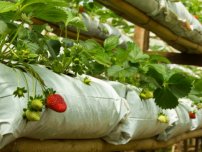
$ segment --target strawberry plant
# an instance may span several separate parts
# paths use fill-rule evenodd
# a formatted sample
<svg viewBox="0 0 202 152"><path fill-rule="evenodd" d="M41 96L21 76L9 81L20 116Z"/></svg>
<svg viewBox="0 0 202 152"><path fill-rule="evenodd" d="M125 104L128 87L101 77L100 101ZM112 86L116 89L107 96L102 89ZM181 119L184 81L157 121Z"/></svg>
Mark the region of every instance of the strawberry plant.
<svg viewBox="0 0 202 152"><path fill-rule="evenodd" d="M178 104L178 99L187 96L199 104L202 96L201 78L194 77L182 71L171 70L167 65L169 62L167 59L157 55L150 55L142 53L135 43L127 42L123 45L119 45L119 36L111 36L104 40L103 45L93 40L89 39L84 41L80 40L80 30L87 30L81 17L81 12L87 12L93 15L97 14L102 21L107 21L108 15L115 18L110 22L115 25L130 28L125 22L112 12L106 13L109 10L104 9L98 4L91 1L69 0L17 0L15 1L0 1L0 62L10 67L18 69L23 73L29 73L40 85L43 93L40 98L34 94L31 99L30 92L25 89L29 87L19 87L12 93L18 97L22 97L26 94L29 98L27 110L25 110L25 117L29 120L35 120L40 119L41 111L45 106L59 112L64 112L67 108L65 101L60 95L53 92L46 95L47 87L43 80L37 72L32 68L31 64L41 64L59 74L65 74L74 77L78 75L85 74L102 79L118 81L136 86L142 89L140 96L143 99L154 98L157 105L163 108L175 108ZM59 26L63 30L73 26L77 32L77 37L74 41L68 37L67 32L63 35L53 35L54 30L47 24L53 23ZM36 25L33 20L37 18L47 23L42 25ZM86 85L91 85L91 80L87 76L83 81Z"/></svg>

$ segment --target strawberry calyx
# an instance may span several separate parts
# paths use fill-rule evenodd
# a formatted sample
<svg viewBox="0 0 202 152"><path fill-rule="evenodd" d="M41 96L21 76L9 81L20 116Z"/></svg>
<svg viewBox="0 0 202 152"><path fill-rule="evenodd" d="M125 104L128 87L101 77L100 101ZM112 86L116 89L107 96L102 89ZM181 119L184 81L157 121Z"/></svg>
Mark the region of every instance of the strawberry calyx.
<svg viewBox="0 0 202 152"><path fill-rule="evenodd" d="M25 88L26 87L17 87L17 88L13 93L14 96L16 97L16 96L20 98L25 96L23 95L28 92L27 91Z"/></svg>

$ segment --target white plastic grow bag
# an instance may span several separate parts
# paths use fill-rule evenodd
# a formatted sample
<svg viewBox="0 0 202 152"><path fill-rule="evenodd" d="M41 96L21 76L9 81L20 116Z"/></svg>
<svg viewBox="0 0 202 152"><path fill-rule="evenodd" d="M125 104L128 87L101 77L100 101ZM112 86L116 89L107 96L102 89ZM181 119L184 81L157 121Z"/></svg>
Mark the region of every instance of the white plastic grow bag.
<svg viewBox="0 0 202 152"><path fill-rule="evenodd" d="M187 104L183 103L185 100L185 103L187 99L179 99L181 100L179 104L175 109L175 110L170 111L170 115L177 117L177 121L172 124L172 126L169 126L163 133L158 136L158 140L167 140L173 137L181 134L185 132L190 131L192 127L192 123L190 118L189 115L189 111L192 109Z"/></svg>
<svg viewBox="0 0 202 152"><path fill-rule="evenodd" d="M200 109L196 111L196 117L197 118L193 119L193 126L195 126L194 130L195 129L201 129L202 127L202 109Z"/></svg>
<svg viewBox="0 0 202 152"><path fill-rule="evenodd" d="M43 67L33 66L34 68L44 80L46 85L54 89L63 96L68 106L67 112L62 113L58 113L48 109L43 112L41 120L36 122L26 122L22 117L23 109L27 104L27 97L23 98L15 98L14 96L2 97L4 96L11 95L17 86L26 86L24 79L23 74L17 70L14 70L4 65L0 64L0 86L1 88L0 97L0 148L19 137L26 137L40 139L80 139L99 138L108 135L116 126L128 113L128 106L124 99L119 97L112 87L105 82L101 80L90 77L92 82L90 86L85 84L81 81L82 77L73 78L68 76L55 74L55 73ZM33 78L28 74L24 74L28 82L30 95L33 95L33 85L35 82ZM37 82L37 94L41 94L41 90Z"/></svg>
<svg viewBox="0 0 202 152"><path fill-rule="evenodd" d="M139 97L139 89L135 87L129 86L124 85L119 83L111 82L111 86L112 85L119 95L123 97L125 94L125 98L126 98L130 108L130 113L126 118L125 120L121 121L114 131L106 138L104 139L111 143L116 144L124 144L131 140L147 138L155 136L163 132L169 125L168 123L161 123L157 120L158 116L158 114L161 110L161 109L157 107L153 99L142 101Z"/></svg>

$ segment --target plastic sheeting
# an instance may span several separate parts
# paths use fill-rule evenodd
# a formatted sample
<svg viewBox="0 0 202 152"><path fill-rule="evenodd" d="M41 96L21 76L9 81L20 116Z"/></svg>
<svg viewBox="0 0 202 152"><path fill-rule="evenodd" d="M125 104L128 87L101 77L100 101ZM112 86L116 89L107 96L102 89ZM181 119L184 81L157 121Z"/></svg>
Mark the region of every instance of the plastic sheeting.
<svg viewBox="0 0 202 152"><path fill-rule="evenodd" d="M81 34L83 34L87 35L91 37L96 37L103 40L112 35L115 35L120 37L119 42L120 40L120 44L124 44L125 42L130 41L132 42L133 40L128 36L118 29L106 23L101 23L96 17L94 18L90 17L88 14L84 13L82 13L82 17L84 22L84 24L86 27L87 31L81 31ZM69 27L69 29L75 31L76 33L76 29L73 27Z"/></svg>
<svg viewBox="0 0 202 152"><path fill-rule="evenodd" d="M158 116L158 114L163 111L158 107L156 105L153 99L142 101L139 97L139 95L140 89L139 89L135 87L114 82L110 82L110 83L114 88L120 96L125 97L130 107L130 114L126 118L125 120L120 122L114 130L105 140L110 143L115 144L124 144L131 140L147 138L155 136L163 132L169 125L169 123L162 123L157 120ZM173 121L172 119L170 122Z"/></svg>
<svg viewBox="0 0 202 152"><path fill-rule="evenodd" d="M189 111L184 105L180 103L175 109L176 110L171 111L170 115L175 116L177 117L177 121L175 122L167 128L166 129L163 133L159 135L157 139L160 140L167 140L173 137L181 134L191 130L192 126L191 119L189 117Z"/></svg>
<svg viewBox="0 0 202 152"><path fill-rule="evenodd" d="M43 110L41 120L36 122L26 121L22 118L23 109L27 104L27 96L24 98L17 98L12 95L13 91L16 90L17 86L24 87L22 86L27 86L24 80L26 77L28 84L28 88L30 95L33 95L34 90L33 85L36 81L28 74L20 72L4 65L0 64L0 74L0 86L1 88L0 97L0 148L19 137L26 137L40 139L79 139L100 138L109 134L121 120L125 118L129 111L127 103L123 98L119 97L112 87L103 81L95 78L90 78L92 82L90 86L85 84L81 81L84 78L80 77L73 78L65 75L59 75L43 67L33 66L34 68L44 80L47 87L51 87L63 96L68 106L67 112L61 113L57 113L50 109ZM36 95L41 94L42 92L37 82L36 89Z"/></svg>
<svg viewBox="0 0 202 152"><path fill-rule="evenodd" d="M116 82L104 81L88 76L91 80L91 85L85 85L82 81L86 75L74 78L64 75L59 75L41 66L32 66L44 80L47 86L54 89L63 96L68 106L67 112L59 113L55 112L50 109L43 109L41 120L36 122L27 122L22 118L23 108L25 108L28 100L27 96L24 98L17 98L12 95L13 91L16 90L17 86L28 88L30 95L34 95L34 90L33 83L36 85L36 95L40 95L42 92L40 87L36 80L26 73L19 72L19 70L13 69L2 64L0 64L0 70L4 72L0 73L0 84L1 89L0 96L0 148L19 137L26 137L38 139L83 139L102 138L108 142L114 144L125 144L131 140L155 137L159 140L167 140L173 137L188 131L197 129L202 127L201 114L202 116L201 110L196 110L196 119L192 120L189 116L189 111L193 111L192 101L185 99L180 99L180 103L175 109L163 110L156 106L154 99L142 100L138 97L141 89L133 86ZM158 121L158 114L162 112L165 113L169 118L169 123L162 123ZM27 85L25 82L25 77L27 80Z"/></svg>
<svg viewBox="0 0 202 152"><path fill-rule="evenodd" d="M173 32L178 35L182 37L184 37L192 41L193 42L200 44L202 43L202 26L200 22L192 15L191 15L185 7L181 2L174 2L167 0L140 0L142 1L136 0L125 0L128 2L132 5L139 9L155 20L168 28ZM189 50L190 52L192 51L193 52L195 50Z"/></svg>

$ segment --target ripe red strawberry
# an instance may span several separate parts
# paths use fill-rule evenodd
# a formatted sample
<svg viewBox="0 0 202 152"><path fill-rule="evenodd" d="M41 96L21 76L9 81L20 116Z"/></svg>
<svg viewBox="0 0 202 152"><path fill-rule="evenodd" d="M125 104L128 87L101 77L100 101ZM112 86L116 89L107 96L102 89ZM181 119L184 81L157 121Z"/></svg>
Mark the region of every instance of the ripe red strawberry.
<svg viewBox="0 0 202 152"><path fill-rule="evenodd" d="M57 112L65 112L67 108L67 106L62 96L58 94L51 94L49 95L48 95L46 99L46 103L47 107Z"/></svg>
<svg viewBox="0 0 202 152"><path fill-rule="evenodd" d="M190 119L195 119L196 117L195 112L190 111L189 114Z"/></svg>
<svg viewBox="0 0 202 152"><path fill-rule="evenodd" d="M83 6L81 5L80 4L78 12L81 13L85 12L85 10Z"/></svg>

